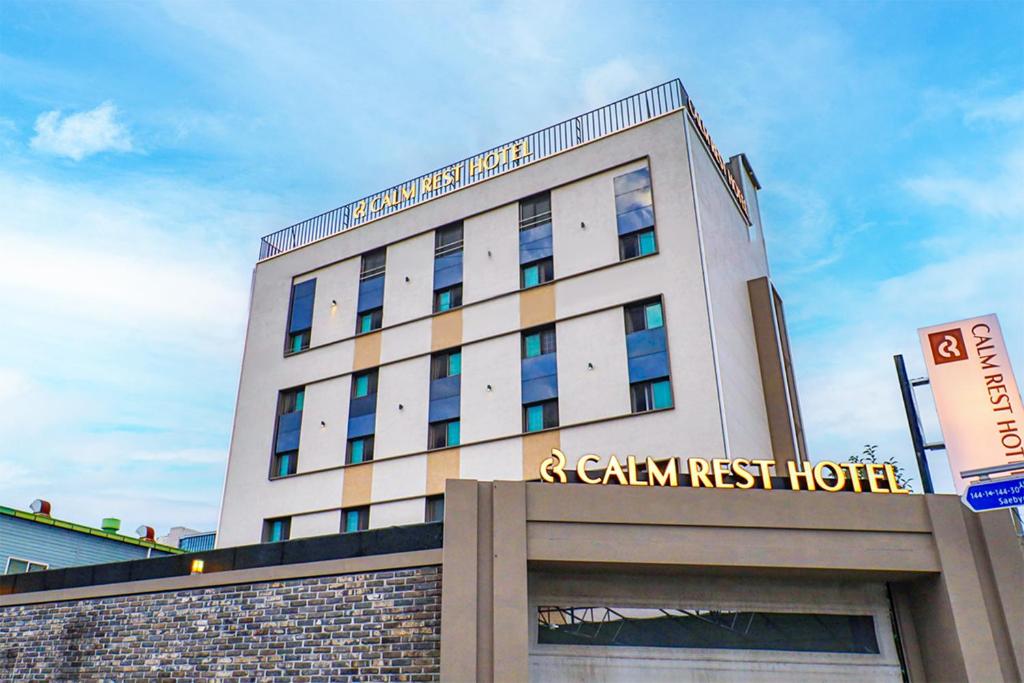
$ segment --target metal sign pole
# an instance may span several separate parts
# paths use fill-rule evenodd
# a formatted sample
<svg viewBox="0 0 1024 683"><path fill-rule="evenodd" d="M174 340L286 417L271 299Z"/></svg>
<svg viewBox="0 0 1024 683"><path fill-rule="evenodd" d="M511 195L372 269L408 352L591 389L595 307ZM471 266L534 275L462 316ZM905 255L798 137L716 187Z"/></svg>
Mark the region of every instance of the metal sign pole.
<svg viewBox="0 0 1024 683"><path fill-rule="evenodd" d="M914 395L912 383L907 374L902 354L896 354L894 359L909 428L921 479L923 492L927 494L934 493L933 485L927 460L926 446Z"/></svg>

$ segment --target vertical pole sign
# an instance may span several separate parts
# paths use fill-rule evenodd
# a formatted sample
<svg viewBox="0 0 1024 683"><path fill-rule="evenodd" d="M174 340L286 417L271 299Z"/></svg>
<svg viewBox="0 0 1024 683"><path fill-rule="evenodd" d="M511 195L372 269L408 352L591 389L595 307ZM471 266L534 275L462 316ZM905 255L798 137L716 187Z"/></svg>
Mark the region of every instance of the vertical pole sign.
<svg viewBox="0 0 1024 683"><path fill-rule="evenodd" d="M964 495L972 480L983 479L976 486L982 486L989 477L1004 477L1001 482L1009 482L1007 475L1024 474L1024 409L997 318L994 314L920 329L918 331L955 486L959 495ZM964 502L974 509L969 500L967 495Z"/></svg>

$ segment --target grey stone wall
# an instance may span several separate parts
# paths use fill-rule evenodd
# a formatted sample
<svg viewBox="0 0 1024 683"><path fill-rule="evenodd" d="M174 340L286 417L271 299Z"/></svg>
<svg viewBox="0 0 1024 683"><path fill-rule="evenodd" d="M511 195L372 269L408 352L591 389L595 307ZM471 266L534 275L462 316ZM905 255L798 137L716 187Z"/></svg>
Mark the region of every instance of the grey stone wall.
<svg viewBox="0 0 1024 683"><path fill-rule="evenodd" d="M233 680L354 681L439 681L441 578L440 566L366 573L0 608L0 681L50 680L204 680L229 678Z"/></svg>

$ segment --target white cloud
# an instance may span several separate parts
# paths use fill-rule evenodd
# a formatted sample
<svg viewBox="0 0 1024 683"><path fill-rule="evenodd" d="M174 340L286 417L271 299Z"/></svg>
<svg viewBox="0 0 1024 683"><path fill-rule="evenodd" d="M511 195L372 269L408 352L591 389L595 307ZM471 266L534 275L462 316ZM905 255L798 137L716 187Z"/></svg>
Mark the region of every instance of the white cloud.
<svg viewBox="0 0 1024 683"><path fill-rule="evenodd" d="M970 123L979 122L1018 123L1024 121L1024 91L1004 97L973 102L967 106L964 115L965 122Z"/></svg>
<svg viewBox="0 0 1024 683"><path fill-rule="evenodd" d="M40 114L35 123L36 136L32 138L30 145L35 149L58 156L63 156L79 161L88 156L105 151L129 152L133 149L131 137L127 129L115 120L117 109L113 103L105 102L92 110L68 115L62 118L59 109Z"/></svg>
<svg viewBox="0 0 1024 683"><path fill-rule="evenodd" d="M655 85L648 71L640 69L627 59L615 58L585 72L581 79L580 88L585 106L590 109L599 107Z"/></svg>
<svg viewBox="0 0 1024 683"><path fill-rule="evenodd" d="M1010 151L989 177L976 178L953 172L942 172L923 175L907 180L903 186L926 202L938 206L947 206L964 209L983 218L1007 219L1019 222L1024 214L1024 194L1021 190L1021 179L1024 175L1024 144Z"/></svg>

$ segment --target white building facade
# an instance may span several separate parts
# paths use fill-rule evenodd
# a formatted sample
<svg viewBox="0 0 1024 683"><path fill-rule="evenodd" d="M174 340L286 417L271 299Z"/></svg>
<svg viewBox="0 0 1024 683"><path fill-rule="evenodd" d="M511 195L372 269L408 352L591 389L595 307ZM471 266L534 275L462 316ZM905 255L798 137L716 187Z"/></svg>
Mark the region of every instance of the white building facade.
<svg viewBox="0 0 1024 683"><path fill-rule="evenodd" d="M757 198L758 182L745 155L722 159L678 80L455 164L267 238L253 277L251 306L217 544L222 547L441 519L446 479L537 480L539 463L557 447L573 462L584 454L802 460L806 456L780 298L771 283ZM576 131L568 140L550 141L563 130Z"/></svg>

